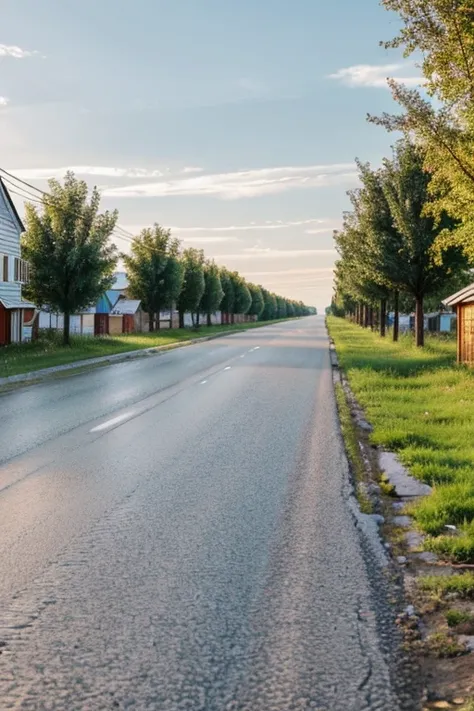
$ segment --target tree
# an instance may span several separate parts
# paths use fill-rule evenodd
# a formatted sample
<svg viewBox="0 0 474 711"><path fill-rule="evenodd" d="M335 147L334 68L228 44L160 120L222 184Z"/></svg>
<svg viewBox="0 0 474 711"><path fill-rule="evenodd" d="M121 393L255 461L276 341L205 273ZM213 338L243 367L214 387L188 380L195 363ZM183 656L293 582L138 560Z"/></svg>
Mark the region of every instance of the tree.
<svg viewBox="0 0 474 711"><path fill-rule="evenodd" d="M164 308L172 309L180 294L184 277L184 268L179 258L180 242L171 236L171 232L155 223L152 228L143 229L139 235L133 239L131 246L131 255L123 255L129 284L129 291L131 296L141 300L143 309L148 313L150 332L154 331L155 321L160 328L160 311Z"/></svg>
<svg viewBox="0 0 474 711"><path fill-rule="evenodd" d="M211 314L216 312L220 307L224 294L221 281L219 268L212 259L204 263L204 275L205 287L198 310L207 315L207 325L211 327Z"/></svg>
<svg viewBox="0 0 474 711"><path fill-rule="evenodd" d="M250 291L243 277L236 271L231 273L231 277L233 285L234 293L233 315L238 314L244 315L247 314L251 306L252 298Z"/></svg>
<svg viewBox="0 0 474 711"><path fill-rule="evenodd" d="M248 313L255 316L260 317L265 307L264 297L262 291L260 287L254 284L248 283L247 285L251 295L251 304Z"/></svg>
<svg viewBox="0 0 474 711"><path fill-rule="evenodd" d="M180 328L184 328L184 316L185 312L191 312L193 324L193 326L199 325L199 306L205 290L204 265L204 251L193 248L187 248L183 253L181 262L184 268L184 280L181 292L178 301L178 307L180 323Z"/></svg>
<svg viewBox="0 0 474 711"><path fill-rule="evenodd" d="M99 214L100 194L94 187L89 200L87 183L77 180L72 172L67 172L62 186L56 179L49 182L50 194L43 197L41 210L31 204L26 204L26 233L23 238L22 247L24 256L31 266L31 279L24 292L31 300L40 305L47 305L64 314L63 343L68 346L70 340L70 315L90 306L113 284L113 274L117 261L116 247L109 241L116 224L118 215L116 211Z"/></svg>
<svg viewBox="0 0 474 711"><path fill-rule="evenodd" d="M282 297L278 296L276 297L277 307L277 313L276 315L278 319L286 318L287 314L287 308L285 299Z"/></svg>
<svg viewBox="0 0 474 711"><path fill-rule="evenodd" d="M266 321L272 320L275 318L277 309L276 297L265 288L261 287L261 289L264 301L264 308L260 317L261 320Z"/></svg>
<svg viewBox="0 0 474 711"><path fill-rule="evenodd" d="M221 304L221 311L226 314L229 315L234 313L234 303L235 297L233 280L229 271L225 268L220 268L220 275L221 283L224 294Z"/></svg>
<svg viewBox="0 0 474 711"><path fill-rule="evenodd" d="M383 0L382 4L387 9L398 13L402 21L402 27L398 36L384 45L388 48L404 48L406 57L414 53L423 58L421 65L428 94L436 102L427 101L418 90L409 89L393 80L389 82L394 98L404 108L404 114L395 116L384 114L380 118L368 117L389 130L401 130L415 137L425 152L425 167L432 175L430 190L437 200L432 200L428 208L437 218L446 212L456 220L456 229L439 234L445 245L461 244L470 258L474 258L474 25L474 11L471 3L460 0Z"/></svg>
<svg viewBox="0 0 474 711"><path fill-rule="evenodd" d="M416 312L416 344L421 347L424 343L424 298L444 286L455 273L467 269L467 262L461 250L455 246L448 247L441 252L436 249L437 239L441 232L447 232L455 225L445 212L437 219L430 215L426 207L431 198L428 188L431 176L424 170L424 152L408 140L401 140L395 146L393 160L385 160L383 187L400 241L395 252L390 255L393 281L414 297Z"/></svg>

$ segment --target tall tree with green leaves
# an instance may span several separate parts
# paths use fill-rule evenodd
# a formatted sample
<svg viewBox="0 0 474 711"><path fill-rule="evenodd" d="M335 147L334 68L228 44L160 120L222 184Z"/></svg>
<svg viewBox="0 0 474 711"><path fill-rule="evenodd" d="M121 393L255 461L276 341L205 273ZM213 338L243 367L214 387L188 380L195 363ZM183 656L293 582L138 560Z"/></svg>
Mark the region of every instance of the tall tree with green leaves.
<svg viewBox="0 0 474 711"><path fill-rule="evenodd" d="M235 296L233 280L230 272L223 266L220 270L220 277L224 295L221 304L221 312L230 316L234 313L234 304Z"/></svg>
<svg viewBox="0 0 474 711"><path fill-rule="evenodd" d="M234 294L233 315L237 314L244 315L248 313L252 303L252 296L245 280L238 272L235 271L230 273L233 284Z"/></svg>
<svg viewBox="0 0 474 711"><path fill-rule="evenodd" d="M398 142L394 149L393 160L385 160L384 169L383 187L394 223L400 239L397 249L389 255L392 272L392 280L415 298L416 332L416 344L421 347L424 343L424 299L447 284L455 273L467 269L467 260L461 249L456 246L447 246L440 252L437 248L437 241L440 233L451 231L454 225L453 220L443 213L435 219L426 208L432 198L429 192L430 177L424 167L424 152L420 147L405 139Z"/></svg>
<svg viewBox="0 0 474 711"><path fill-rule="evenodd" d="M89 200L87 183L76 178L72 172L67 172L63 185L54 179L49 182L50 194L43 197L41 209L31 204L26 205L26 231L22 243L23 256L31 264L31 275L29 284L25 289L25 295L39 305L47 305L64 315L63 343L68 346L70 340L70 315L92 305L114 282L113 272L117 262L117 248L109 241L119 216L116 211L99 214L100 192L94 187Z"/></svg>
<svg viewBox="0 0 474 711"><path fill-rule="evenodd" d="M205 287L199 307L199 311L207 315L207 326L212 325L211 315L219 310L224 294L222 286L219 268L213 260L207 260L204 264L204 275Z"/></svg>
<svg viewBox="0 0 474 711"><path fill-rule="evenodd" d="M160 327L160 312L163 308L172 310L181 292L184 276L184 267L180 260L180 243L178 239L172 237L170 230L166 229L155 223L152 228L143 229L139 235L132 240L130 255L124 254L123 258L129 283L129 292L132 297L141 300L143 310L148 314L150 332L155 331L155 324Z"/></svg>
<svg viewBox="0 0 474 711"><path fill-rule="evenodd" d="M389 130L401 130L412 136L424 147L425 167L432 176L430 191L437 199L431 201L427 209L440 220L444 212L456 219L456 229L440 232L439 242L445 246L461 244L469 256L474 261L474 9L471 2L464 0L381 0L385 9L398 13L402 23L399 33L393 40L383 43L388 48L403 48L405 56L415 54L422 57L421 65L426 90L430 98L426 99L417 89L411 89L393 80L388 81L394 97L405 111L400 115L383 114L380 118L368 117Z"/></svg>
<svg viewBox="0 0 474 711"><path fill-rule="evenodd" d="M263 287L261 289L264 301L264 308L260 317L260 319L264 321L268 321L272 320L276 317L277 307L276 296Z"/></svg>
<svg viewBox="0 0 474 711"><path fill-rule="evenodd" d="M189 311L192 316L193 326L199 326L199 306L205 290L204 266L205 260L203 250L193 248L189 248L184 250L181 261L184 268L184 279L183 286L178 301L178 307L180 324L180 328L184 328L184 314Z"/></svg>
<svg viewBox="0 0 474 711"><path fill-rule="evenodd" d="M265 306L264 299L261 288L255 284L249 283L247 285L250 292L252 301L250 307L248 311L249 314L257 316L257 319L260 318Z"/></svg>

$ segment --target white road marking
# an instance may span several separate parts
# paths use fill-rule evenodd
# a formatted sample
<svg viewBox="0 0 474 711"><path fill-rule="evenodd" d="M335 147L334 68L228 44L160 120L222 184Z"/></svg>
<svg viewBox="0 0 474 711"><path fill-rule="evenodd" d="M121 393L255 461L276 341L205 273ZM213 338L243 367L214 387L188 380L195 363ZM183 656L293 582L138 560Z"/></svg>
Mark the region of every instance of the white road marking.
<svg viewBox="0 0 474 711"><path fill-rule="evenodd" d="M209 381L206 380L204 380L200 382L201 385L205 384Z"/></svg>
<svg viewBox="0 0 474 711"><path fill-rule="evenodd" d="M249 353L253 352L260 349L260 347L258 346L255 347L249 350Z"/></svg>
<svg viewBox="0 0 474 711"><path fill-rule="evenodd" d="M223 369L226 371L227 371L231 369L231 366L228 366Z"/></svg>
<svg viewBox="0 0 474 711"><path fill-rule="evenodd" d="M240 357L240 358L244 358L246 354L242 354Z"/></svg>
<svg viewBox="0 0 474 711"><path fill-rule="evenodd" d="M136 413L132 412L128 412L111 419L97 426L90 430L90 433L94 433L102 431L110 428L117 424L118 424L132 417Z"/></svg>

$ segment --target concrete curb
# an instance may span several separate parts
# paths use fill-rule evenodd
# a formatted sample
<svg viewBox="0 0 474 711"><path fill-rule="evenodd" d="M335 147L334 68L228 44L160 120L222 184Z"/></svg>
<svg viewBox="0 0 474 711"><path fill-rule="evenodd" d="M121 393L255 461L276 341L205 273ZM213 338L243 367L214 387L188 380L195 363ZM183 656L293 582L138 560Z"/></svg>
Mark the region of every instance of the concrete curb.
<svg viewBox="0 0 474 711"><path fill-rule="evenodd" d="M70 363L41 369L29 372L0 378L0 387L4 385L33 382L47 377L59 373L95 365L119 363L128 360L132 360L147 356L160 355L165 352L179 348L212 340L230 335L249 331L253 329L235 329L211 335L170 344L103 356L77 361Z"/></svg>

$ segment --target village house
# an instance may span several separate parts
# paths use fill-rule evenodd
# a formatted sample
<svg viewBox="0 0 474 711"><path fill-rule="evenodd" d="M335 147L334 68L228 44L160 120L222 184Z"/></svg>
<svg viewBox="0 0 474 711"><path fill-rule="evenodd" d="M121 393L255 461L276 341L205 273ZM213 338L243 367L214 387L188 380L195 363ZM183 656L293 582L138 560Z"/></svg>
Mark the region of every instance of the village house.
<svg viewBox="0 0 474 711"><path fill-rule="evenodd" d="M29 267L26 261L21 259L20 240L21 235L25 230L11 197L4 183L0 178L0 346L31 339L36 315L36 310L34 305L22 299L22 287L28 280Z"/></svg>

